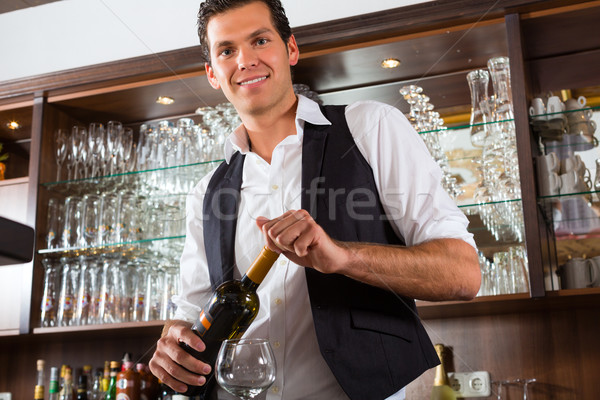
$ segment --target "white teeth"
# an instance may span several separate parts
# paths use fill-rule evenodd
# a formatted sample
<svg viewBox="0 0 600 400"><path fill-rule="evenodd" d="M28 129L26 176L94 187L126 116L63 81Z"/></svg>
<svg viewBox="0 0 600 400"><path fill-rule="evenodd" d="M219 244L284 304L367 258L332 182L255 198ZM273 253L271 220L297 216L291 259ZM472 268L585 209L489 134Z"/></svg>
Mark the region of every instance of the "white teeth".
<svg viewBox="0 0 600 400"><path fill-rule="evenodd" d="M249 81L241 82L240 85L246 85L255 83L266 79L266 77L262 77L260 78L254 79Z"/></svg>

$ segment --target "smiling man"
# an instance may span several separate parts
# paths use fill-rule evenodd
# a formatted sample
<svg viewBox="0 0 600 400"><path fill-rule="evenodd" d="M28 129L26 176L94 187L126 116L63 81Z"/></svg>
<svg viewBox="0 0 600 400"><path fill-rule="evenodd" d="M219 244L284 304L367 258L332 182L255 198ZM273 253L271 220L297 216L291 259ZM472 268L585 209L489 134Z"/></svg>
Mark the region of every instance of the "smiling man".
<svg viewBox="0 0 600 400"><path fill-rule="evenodd" d="M214 89L222 90L241 116L242 124L228 137L225 146L226 161L202 180L188 197L186 242L181 261L181 293L176 299L178 320L167 322L150 365L154 374L177 391L185 391L188 385L204 385L212 368L181 350L181 341L202 353L205 343L189 329L214 288L224 280L241 277L264 244L282 255L258 289L261 309L244 336L270 339L278 367L276 381L265 396L269 399L404 399L403 387L439 361L417 314L414 299L441 300L474 298L481 280L473 237L466 231L467 221L440 185L441 172L404 116L393 107L366 100L347 106L322 106L302 96L294 95L290 68L298 62L299 50L279 0L208 0L201 4L198 22L207 78ZM229 398L221 390L217 398Z"/></svg>

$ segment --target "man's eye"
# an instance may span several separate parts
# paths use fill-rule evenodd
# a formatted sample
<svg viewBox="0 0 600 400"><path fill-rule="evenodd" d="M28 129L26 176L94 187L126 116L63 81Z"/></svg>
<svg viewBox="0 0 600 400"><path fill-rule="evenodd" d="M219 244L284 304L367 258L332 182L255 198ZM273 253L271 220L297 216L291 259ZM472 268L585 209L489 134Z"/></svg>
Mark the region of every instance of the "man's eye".
<svg viewBox="0 0 600 400"><path fill-rule="evenodd" d="M230 49L226 49L222 51L221 50L221 55L226 56L228 56L232 54L232 51Z"/></svg>
<svg viewBox="0 0 600 400"><path fill-rule="evenodd" d="M259 38L261 39L258 39L256 43L258 44L256 45L263 45L267 43L268 41L268 40L264 38Z"/></svg>

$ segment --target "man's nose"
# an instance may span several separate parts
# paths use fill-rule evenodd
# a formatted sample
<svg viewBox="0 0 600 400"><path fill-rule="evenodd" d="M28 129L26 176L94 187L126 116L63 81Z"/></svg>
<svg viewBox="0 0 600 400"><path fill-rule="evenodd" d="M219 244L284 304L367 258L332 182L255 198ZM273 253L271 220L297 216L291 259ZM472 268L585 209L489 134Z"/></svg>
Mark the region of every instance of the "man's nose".
<svg viewBox="0 0 600 400"><path fill-rule="evenodd" d="M239 50L238 57L238 69L243 70L254 67L258 65L258 58L255 51L250 48L243 48Z"/></svg>

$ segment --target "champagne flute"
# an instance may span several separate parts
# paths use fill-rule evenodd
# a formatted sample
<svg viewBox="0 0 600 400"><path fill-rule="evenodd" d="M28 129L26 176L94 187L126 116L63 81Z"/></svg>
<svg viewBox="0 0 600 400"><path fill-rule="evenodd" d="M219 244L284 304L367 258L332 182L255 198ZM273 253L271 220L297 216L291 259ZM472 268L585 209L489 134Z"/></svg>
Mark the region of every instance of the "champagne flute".
<svg viewBox="0 0 600 400"><path fill-rule="evenodd" d="M270 343L265 339L233 339L223 341L218 355L215 369L217 381L226 391L244 400L252 399L267 389L274 383L276 376L276 363Z"/></svg>
<svg viewBox="0 0 600 400"><path fill-rule="evenodd" d="M62 166L65 162L68 150L67 148L68 140L68 134L66 130L62 129L58 129L55 133L55 154L57 166L57 174L56 181L60 181L61 176L61 172Z"/></svg>

